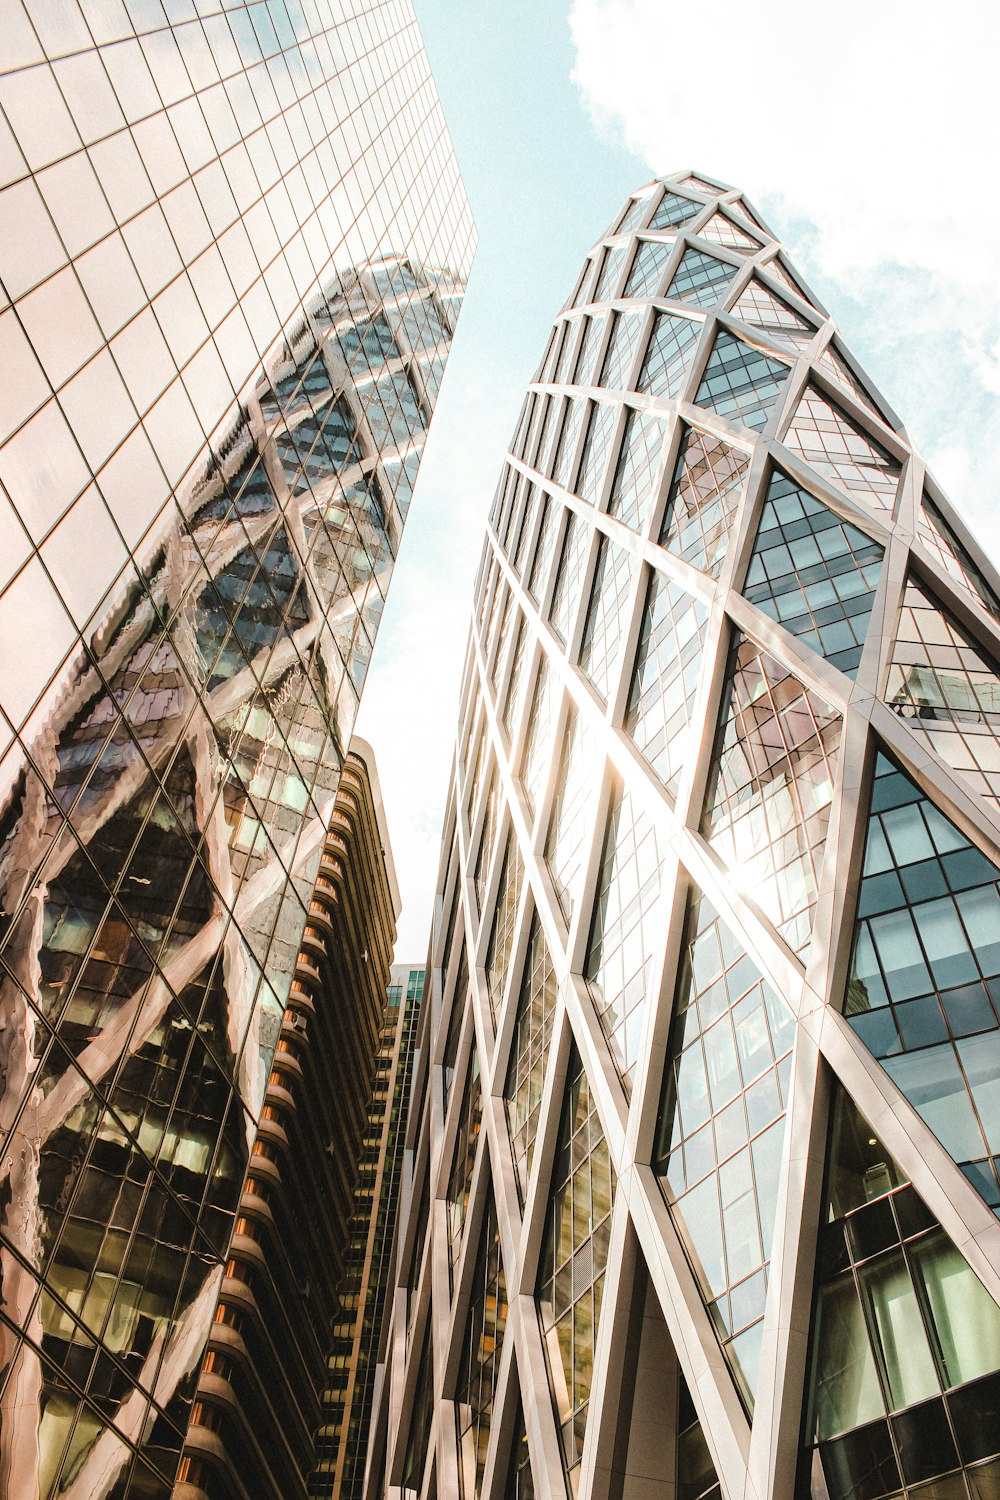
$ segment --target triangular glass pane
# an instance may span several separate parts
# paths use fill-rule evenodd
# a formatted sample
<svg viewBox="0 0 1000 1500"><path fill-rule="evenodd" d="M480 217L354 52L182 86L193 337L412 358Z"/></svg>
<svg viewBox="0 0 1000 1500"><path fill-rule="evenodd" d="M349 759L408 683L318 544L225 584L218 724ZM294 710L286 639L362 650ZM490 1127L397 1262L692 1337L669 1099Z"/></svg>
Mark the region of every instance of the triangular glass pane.
<svg viewBox="0 0 1000 1500"><path fill-rule="evenodd" d="M540 663L530 710L521 775L521 779L529 809L534 813L541 797L551 758L551 737L553 717L558 700L557 685L547 657L543 656Z"/></svg>
<svg viewBox="0 0 1000 1500"><path fill-rule="evenodd" d="M535 1500L536 1494L531 1466L522 1402L519 1395L512 1439L506 1484L503 1493L503 1500Z"/></svg>
<svg viewBox="0 0 1000 1500"><path fill-rule="evenodd" d="M633 555L613 543L602 533L599 538L595 568L581 648L580 665L605 703L617 678L618 658L635 569Z"/></svg>
<svg viewBox="0 0 1000 1500"><path fill-rule="evenodd" d="M588 407L587 401L583 399L568 399L566 406L552 470L552 477L556 483L567 488L571 486L577 452L579 436Z"/></svg>
<svg viewBox="0 0 1000 1500"><path fill-rule="evenodd" d="M479 909L481 914L485 897L486 884L497 836L502 800L496 767L494 766L491 775L474 876Z"/></svg>
<svg viewBox="0 0 1000 1500"><path fill-rule="evenodd" d="M911 572L908 578L885 693L886 702L906 721L912 733L919 734L945 762L968 779L995 810L1000 806L1000 665L967 634Z"/></svg>
<svg viewBox="0 0 1000 1500"><path fill-rule="evenodd" d="M669 399L677 395L683 385L693 348L699 337L702 325L665 312L657 314L641 370L637 389L641 392Z"/></svg>
<svg viewBox="0 0 1000 1500"><path fill-rule="evenodd" d="M801 298L805 303L810 303L810 299L789 273L781 259L777 256L762 267L772 278L778 281L794 294Z"/></svg>
<svg viewBox="0 0 1000 1500"><path fill-rule="evenodd" d="M813 1474L813 1494L912 1496L989 1496L997 1465L981 1461L1000 1454L1000 1426L996 1421L1000 1356L1000 1310L844 1090L835 1084L827 1160L827 1197L817 1252L803 1468ZM963 1469L972 1487L967 1490L960 1474Z"/></svg>
<svg viewBox="0 0 1000 1500"><path fill-rule="evenodd" d="M583 570L590 542L590 530L577 515L569 513L559 559L550 613L551 625L561 640L566 643L575 618L582 580Z"/></svg>
<svg viewBox="0 0 1000 1500"><path fill-rule="evenodd" d="M771 479L743 591L748 599L792 634L847 675L853 677L860 662L865 635L881 570L884 549L855 527L844 521L777 469Z"/></svg>
<svg viewBox="0 0 1000 1500"><path fill-rule="evenodd" d="M761 247L761 243L755 239L721 211L717 211L703 228L696 231L700 237L714 242L726 247L746 252L758 251Z"/></svg>
<svg viewBox="0 0 1000 1500"><path fill-rule="evenodd" d="M531 637L524 615L518 612L518 624L512 655L512 663L505 696L502 722L508 738L512 735L519 711L525 663Z"/></svg>
<svg viewBox="0 0 1000 1500"><path fill-rule="evenodd" d="M917 520L918 539L947 573L966 593L972 602L985 608L991 614L1000 617L1000 601L992 588L987 582L938 508L925 490Z"/></svg>
<svg viewBox="0 0 1000 1500"><path fill-rule="evenodd" d="M524 504L517 531L512 564L519 577L522 573L522 565L526 548L532 531L536 504L539 493L535 485L527 485Z"/></svg>
<svg viewBox="0 0 1000 1500"><path fill-rule="evenodd" d="M640 241L624 290L624 296L630 298L646 297L655 293L662 279L663 268L673 248L671 242L659 241Z"/></svg>
<svg viewBox="0 0 1000 1500"><path fill-rule="evenodd" d="M631 199L626 207L624 215L615 232L619 234L629 232L641 224L647 213L651 202L651 197L647 195L642 197Z"/></svg>
<svg viewBox="0 0 1000 1500"><path fill-rule="evenodd" d="M543 510L527 585L528 591L535 601L539 602L550 568L554 550L560 506L546 494L543 498Z"/></svg>
<svg viewBox="0 0 1000 1500"><path fill-rule="evenodd" d="M549 820L544 855L562 912L568 924L572 917L586 842L590 833L587 811L593 793L598 765L595 742L587 721L570 705L560 756L557 785Z"/></svg>
<svg viewBox="0 0 1000 1500"><path fill-rule="evenodd" d="M613 794L606 825L598 885L591 922L585 971L593 1001L627 1092L631 1089L632 1077L640 1052L646 1009L653 982L653 960L662 926L660 864L655 828L644 812L634 804L630 793L620 784Z"/></svg>
<svg viewBox="0 0 1000 1500"><path fill-rule="evenodd" d="M612 331L599 383L605 389L632 389L630 378L639 336L642 325L642 314L637 312L614 314Z"/></svg>
<svg viewBox="0 0 1000 1500"><path fill-rule="evenodd" d="M469 1307L461 1350L455 1397L460 1492L464 1500L479 1496L486 1464L499 1366L507 1313L507 1296L497 1216L491 1185L486 1192L487 1199L473 1279L469 1293Z"/></svg>
<svg viewBox="0 0 1000 1500"><path fill-rule="evenodd" d="M702 212L706 205L694 202L668 189L664 193L656 209L649 227L653 229L661 229L676 228Z"/></svg>
<svg viewBox="0 0 1000 1500"><path fill-rule="evenodd" d="M735 267L691 246L685 252L666 293L669 298L685 302L700 308L714 307L721 299L729 282L735 273Z"/></svg>
<svg viewBox="0 0 1000 1500"><path fill-rule="evenodd" d="M1000 1212L1000 1092L997 1065L1000 1040L1000 870L978 850L885 753L877 755L845 1017L927 1125L995 1211Z"/></svg>
<svg viewBox="0 0 1000 1500"><path fill-rule="evenodd" d="M615 1180L608 1149L583 1065L574 1044L571 1051L546 1216L537 1287L538 1304L553 1399L560 1430L564 1466L569 1477L579 1465L582 1453L607 1257Z"/></svg>
<svg viewBox="0 0 1000 1500"><path fill-rule="evenodd" d="M692 747L690 729L693 708L701 675L702 654L708 615L708 608L662 574L653 571L648 587L624 727L673 799Z"/></svg>
<svg viewBox="0 0 1000 1500"><path fill-rule="evenodd" d="M789 372L788 367L733 336L726 329L720 329L695 399L698 404L748 428L759 430L765 427L769 413L780 396Z"/></svg>
<svg viewBox="0 0 1000 1500"><path fill-rule="evenodd" d="M678 1439L677 1462L677 1500L723 1500L722 1493L709 1449L683 1374L678 1372Z"/></svg>
<svg viewBox="0 0 1000 1500"><path fill-rule="evenodd" d="M447 1213L449 1256L449 1267L452 1277L458 1264L467 1212L482 1117L482 1091L477 1047L473 1045L464 1086L460 1096L460 1109L454 1150L447 1191Z"/></svg>
<svg viewBox="0 0 1000 1500"><path fill-rule="evenodd" d="M662 450L666 425L663 418L628 408L621 450L608 505L608 513L629 527L641 531L645 529L654 492L654 484Z"/></svg>
<svg viewBox="0 0 1000 1500"><path fill-rule="evenodd" d="M849 388L854 395L858 399L882 421L887 421L870 394L859 381L845 359L839 353L835 344L831 342L818 358L817 365Z"/></svg>
<svg viewBox="0 0 1000 1500"><path fill-rule="evenodd" d="M606 249L593 299L597 303L605 302L617 294L626 252L626 245Z"/></svg>
<svg viewBox="0 0 1000 1500"><path fill-rule="evenodd" d="M830 812L842 727L840 715L747 637L737 635L731 655L701 830L726 867L739 895L753 901L799 954L809 943Z"/></svg>
<svg viewBox="0 0 1000 1500"><path fill-rule="evenodd" d="M538 917L534 913L516 1015L514 1036L504 1092L510 1136L522 1204L527 1193L557 995L556 975Z"/></svg>
<svg viewBox="0 0 1000 1500"><path fill-rule="evenodd" d="M586 325L581 342L574 378L575 385L586 387L593 383L596 371L597 358L606 320L605 314L585 318Z"/></svg>
<svg viewBox="0 0 1000 1500"><path fill-rule="evenodd" d="M707 898L695 889L690 896L661 1101L655 1163L724 1350L749 1408L753 1407L782 1157L795 1030L793 1016Z"/></svg>
<svg viewBox="0 0 1000 1500"><path fill-rule="evenodd" d="M769 290L761 281L753 277L732 308L732 314L748 325L766 332L778 341L800 348L811 342L815 334L815 329L786 303Z"/></svg>
<svg viewBox="0 0 1000 1500"><path fill-rule="evenodd" d="M576 492L590 504L596 505L602 492L605 472L611 440L616 426L619 412L619 404L600 402L592 405L576 488Z"/></svg>
<svg viewBox="0 0 1000 1500"><path fill-rule="evenodd" d="M688 186L711 195L718 195L726 190L715 184L710 183L705 179L695 174L690 174L681 179L681 186Z"/></svg>
<svg viewBox="0 0 1000 1500"><path fill-rule="evenodd" d="M512 832L508 838L497 894L486 962L487 985L494 1022L496 1021L503 995L510 963L516 919L524 873L520 849L515 836Z"/></svg>
<svg viewBox="0 0 1000 1500"><path fill-rule="evenodd" d="M834 403L823 395L815 386L809 385L805 390L784 440L785 444L821 473L837 482L857 501L892 510L902 467L876 439L865 432Z"/></svg>
<svg viewBox="0 0 1000 1500"><path fill-rule="evenodd" d="M749 456L714 436L689 428L682 439L659 539L661 545L716 579L721 573L733 520L743 492L743 484L750 462Z"/></svg>

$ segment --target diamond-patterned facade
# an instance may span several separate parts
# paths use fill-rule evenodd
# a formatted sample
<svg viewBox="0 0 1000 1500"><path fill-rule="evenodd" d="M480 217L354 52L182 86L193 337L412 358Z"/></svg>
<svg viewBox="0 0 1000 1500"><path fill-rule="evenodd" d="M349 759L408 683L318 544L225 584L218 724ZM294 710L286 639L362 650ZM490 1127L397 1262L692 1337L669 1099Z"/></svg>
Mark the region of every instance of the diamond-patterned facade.
<svg viewBox="0 0 1000 1500"><path fill-rule="evenodd" d="M530 460L528 480L552 506L562 546L548 533L535 585L517 598L550 669L523 719L525 746L507 743L487 636L495 582L488 566L477 588L474 661L461 714L477 723L481 698L502 815L524 861L506 980L495 1014L483 976L497 905L477 912L463 839L446 860L430 961L446 1015L455 987L465 985L489 1108L471 1191L496 1194L509 1304L485 1461L497 1496L641 1495L662 1500L985 1500L1000 1484L1000 827L991 783L1000 580L936 487L915 516L911 448L839 347L759 217L733 193L687 171L632 197L589 255L578 298L557 323L612 317L644 242L669 244L672 272L726 261L704 310L633 282L628 312L649 335L621 366L622 394L607 388L599 458L568 500ZM414 1105L413 1139L428 1156L440 1198L470 1116L457 1086L440 1112L438 1040L428 1019L426 1081ZM400 1277L397 1310L432 1302L440 1342L466 1326L465 1286L449 1294L446 1211L418 1287ZM437 1379L436 1492L452 1491L455 1349L440 1347ZM455 893L463 906L467 966L445 956L446 914ZM403 1475L407 1440L389 1420L388 1474ZM487 555L504 552L503 515L487 526ZM387 1370L386 1411L410 1397ZM532 387L539 402L564 398L547 376ZM452 797L465 808L470 790L460 761ZM494 835L488 891L501 881Z"/></svg>

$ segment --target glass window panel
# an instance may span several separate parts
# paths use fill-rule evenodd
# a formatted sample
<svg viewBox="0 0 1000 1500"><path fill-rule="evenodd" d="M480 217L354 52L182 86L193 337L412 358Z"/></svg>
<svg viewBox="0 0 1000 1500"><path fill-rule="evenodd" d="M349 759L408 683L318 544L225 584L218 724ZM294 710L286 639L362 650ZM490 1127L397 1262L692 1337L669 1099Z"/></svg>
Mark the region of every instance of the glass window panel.
<svg viewBox="0 0 1000 1500"><path fill-rule="evenodd" d="M868 435L831 400L825 397L816 386L809 385L796 408L784 440L785 444L821 473L840 485L852 498L880 509L892 509L902 467L876 439Z"/></svg>
<svg viewBox="0 0 1000 1500"><path fill-rule="evenodd" d="M655 492L655 482L662 450L666 424L662 419L628 407L620 452L608 505L608 513L636 531L645 531Z"/></svg>
<svg viewBox="0 0 1000 1500"><path fill-rule="evenodd" d="M691 428L686 428L681 442L659 540L661 545L716 579L720 575L749 463L749 456L720 439Z"/></svg>
<svg viewBox="0 0 1000 1500"><path fill-rule="evenodd" d="M1000 1091L994 1081L998 1023L995 1007L986 1001L1000 966L1000 873L884 753L877 757L866 843L866 854L845 1013L853 1028L880 1060L901 1091L991 1204L1000 1203L1000 1192L992 1159L1000 1139ZM872 1025L871 1008L886 1005L897 1015L899 1028ZM888 854L893 870L883 873Z"/></svg>
<svg viewBox="0 0 1000 1500"><path fill-rule="evenodd" d="M584 972L614 1058L628 1090L639 1055L646 1008L649 1000L660 920L660 859L654 827L622 787L613 796L607 821Z"/></svg>
<svg viewBox="0 0 1000 1500"><path fill-rule="evenodd" d="M537 915L534 913L518 1002L513 1045L504 1092L511 1140L522 1203L526 1197L548 1057L557 992L555 972Z"/></svg>
<svg viewBox="0 0 1000 1500"><path fill-rule="evenodd" d="M701 331L701 325L667 312L661 312L656 315L640 373L637 389L641 392L667 399L677 396L684 385L693 350Z"/></svg>
<svg viewBox="0 0 1000 1500"><path fill-rule="evenodd" d="M777 469L771 478L743 591L746 597L805 644L850 676L856 673L881 571L883 549L859 530L843 521Z"/></svg>
<svg viewBox="0 0 1000 1500"><path fill-rule="evenodd" d="M662 574L651 572L647 592L624 726L671 796L675 796L691 748L690 725L701 676L702 655L708 616L707 608Z"/></svg>
<svg viewBox="0 0 1000 1500"><path fill-rule="evenodd" d="M781 395L788 373L788 367L762 353L723 329L718 332L712 352L696 396L697 403L746 427L759 430L765 426L770 412Z"/></svg>
<svg viewBox="0 0 1000 1500"><path fill-rule="evenodd" d="M618 660L623 632L627 624L627 610L631 595L636 563L632 554L616 546L603 533L599 535L595 567L581 647L580 665L605 703L617 678Z"/></svg>
<svg viewBox="0 0 1000 1500"><path fill-rule="evenodd" d="M917 537L944 570L973 603L986 608L992 615L1000 617L1000 601L975 564L953 529L925 490L917 519Z"/></svg>
<svg viewBox="0 0 1000 1500"><path fill-rule="evenodd" d="M754 901L799 953L808 946L833 793L842 725L841 717L748 638L737 636L732 651L702 823L703 832L726 866L739 892Z"/></svg>
<svg viewBox="0 0 1000 1500"><path fill-rule="evenodd" d="M709 308L715 306L722 298L735 272L735 267L691 246L685 252L668 288L666 295L673 300L682 301L699 308Z"/></svg>

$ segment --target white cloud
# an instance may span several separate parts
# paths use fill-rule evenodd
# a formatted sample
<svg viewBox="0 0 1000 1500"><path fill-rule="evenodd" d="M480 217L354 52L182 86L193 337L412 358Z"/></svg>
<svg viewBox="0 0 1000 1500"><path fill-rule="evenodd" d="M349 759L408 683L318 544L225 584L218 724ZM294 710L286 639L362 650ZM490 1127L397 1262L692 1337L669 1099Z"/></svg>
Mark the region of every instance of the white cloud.
<svg viewBox="0 0 1000 1500"><path fill-rule="evenodd" d="M592 120L649 162L652 174L693 166L742 188L786 239L791 253L824 300L936 473L994 556L1000 556L1000 526L995 499L1000 483L1000 448L993 436L1000 420L1000 199L991 187L991 143L996 137L995 93L1000 41L994 4L960 0L943 10L937 0L844 0L836 7L803 5L800 0L713 0L707 5L664 4L664 0L571 0L570 23L576 55L573 77Z"/></svg>

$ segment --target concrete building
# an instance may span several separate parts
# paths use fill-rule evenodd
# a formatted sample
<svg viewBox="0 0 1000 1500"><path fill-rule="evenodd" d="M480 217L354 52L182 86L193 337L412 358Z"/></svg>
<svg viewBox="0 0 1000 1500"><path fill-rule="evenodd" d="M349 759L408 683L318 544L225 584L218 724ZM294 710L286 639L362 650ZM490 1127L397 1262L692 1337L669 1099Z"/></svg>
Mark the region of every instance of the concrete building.
<svg viewBox="0 0 1000 1500"><path fill-rule="evenodd" d="M153 1497L171 1493L216 1308L273 1067L355 713L467 273L474 231L409 0L230 3L166 8L140 0L16 0L4 8L0 116L0 643L0 978L0 1489L13 1497Z"/></svg>
<svg viewBox="0 0 1000 1500"><path fill-rule="evenodd" d="M369 1476L368 1496L777 1500L983 1500L1000 1492L1000 580L782 248L740 193L686 172L642 188L590 252L527 395L491 511L476 590L407 1143L397 1285L387 1353L386 1462Z"/></svg>

